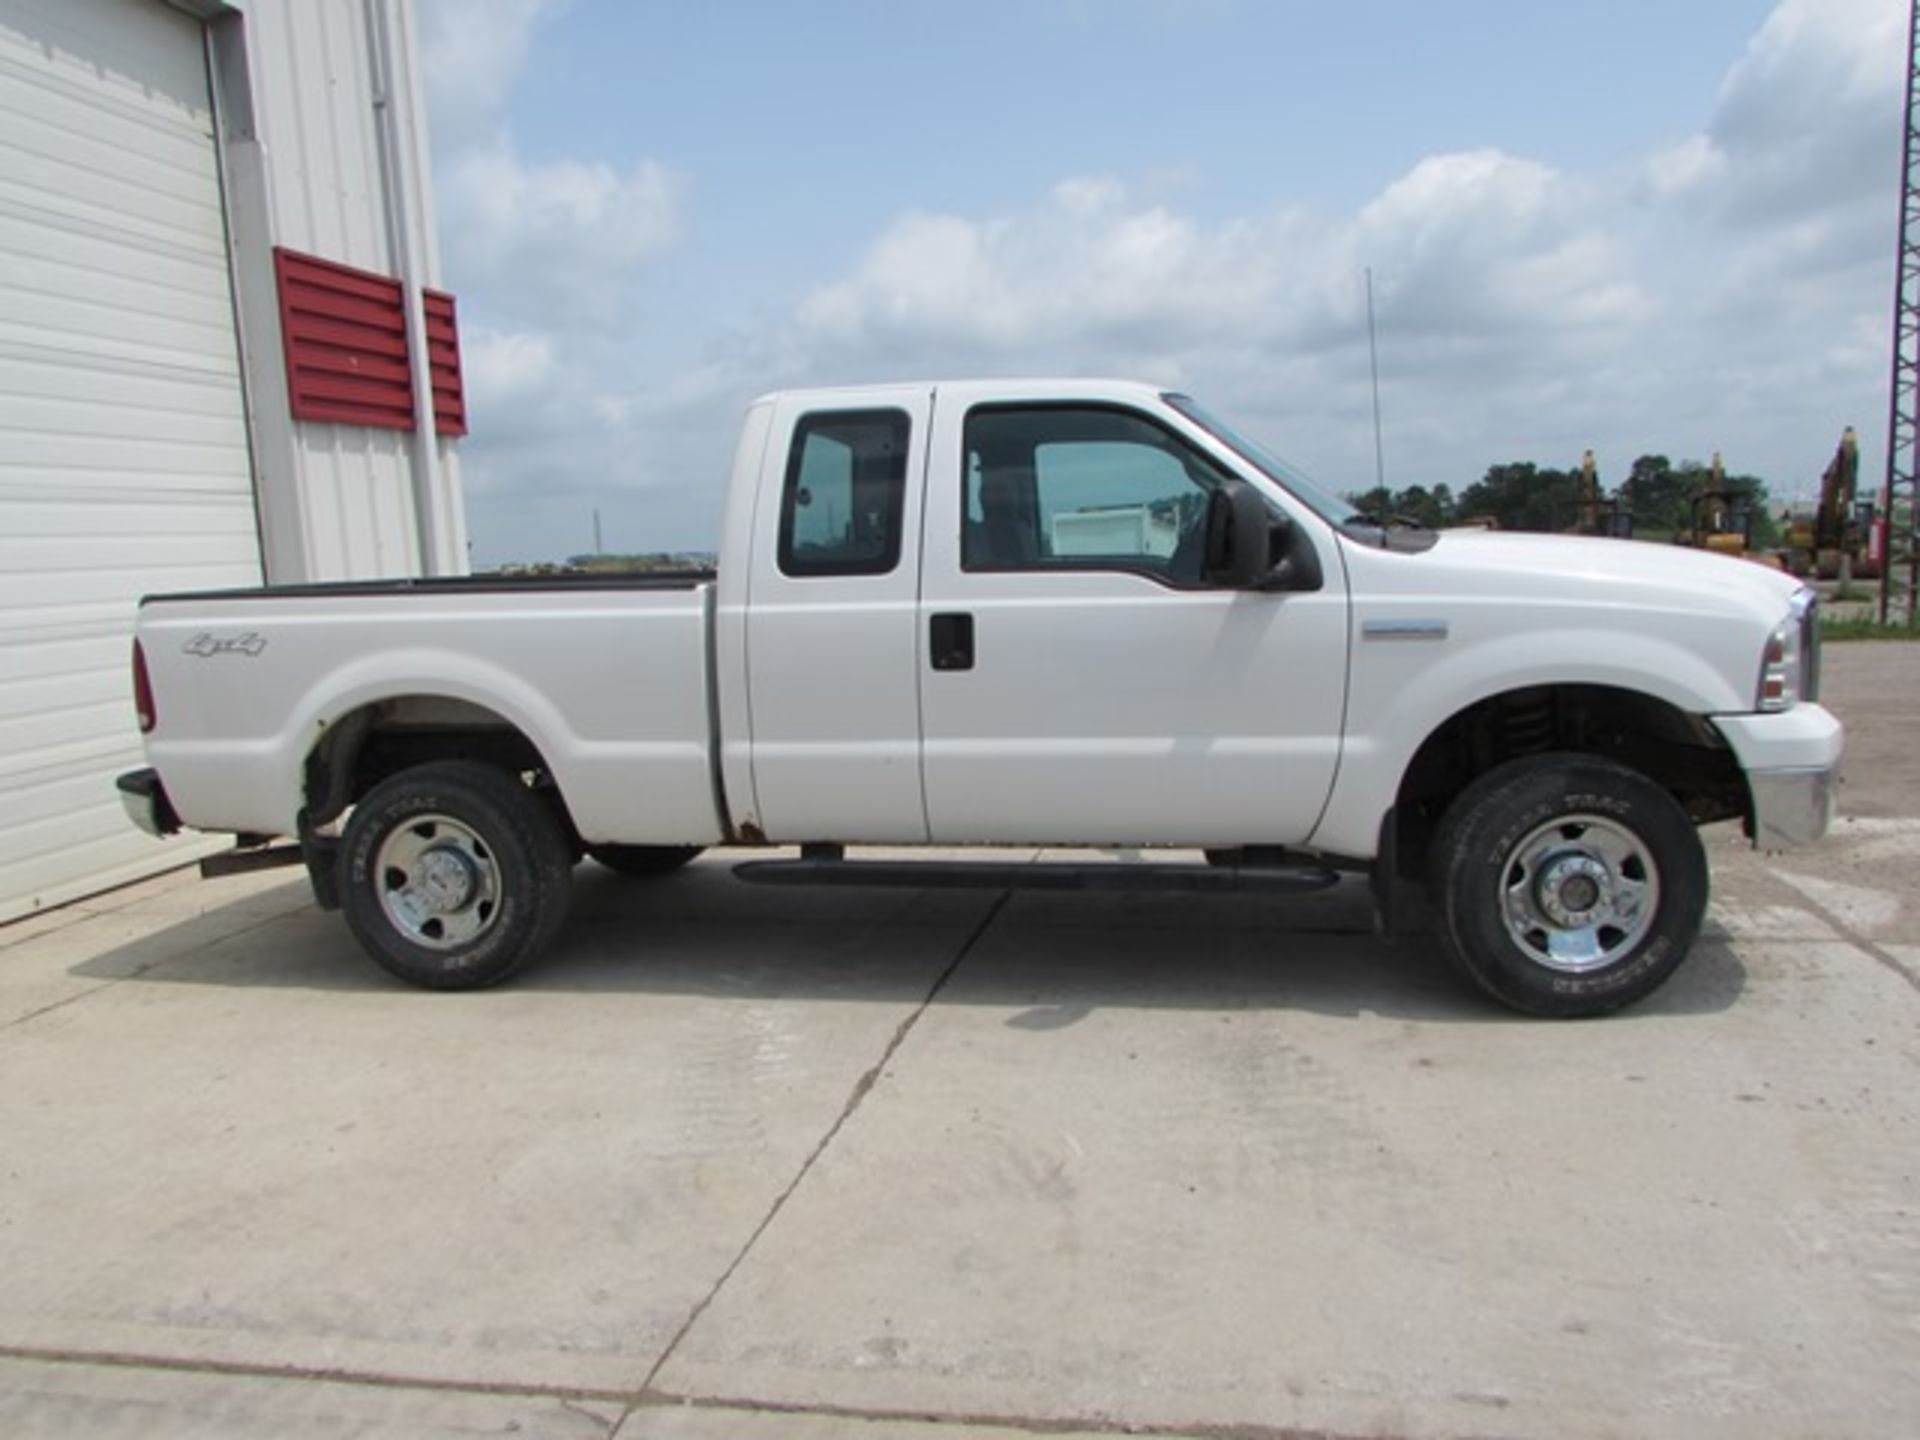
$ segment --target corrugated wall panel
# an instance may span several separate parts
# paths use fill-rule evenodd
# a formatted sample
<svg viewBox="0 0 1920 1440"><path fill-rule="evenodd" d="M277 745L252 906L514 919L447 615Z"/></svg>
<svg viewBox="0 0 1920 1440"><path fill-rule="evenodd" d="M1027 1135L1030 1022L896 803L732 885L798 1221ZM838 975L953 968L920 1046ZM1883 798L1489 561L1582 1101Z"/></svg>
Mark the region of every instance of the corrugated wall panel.
<svg viewBox="0 0 1920 1440"><path fill-rule="evenodd" d="M271 152L271 227L275 242L384 276L400 269L387 228L379 137L373 105L372 48L363 4L321 0L295 6L256 6L249 11L254 103ZM409 431L372 431L327 423L296 423L291 438L293 484L303 516L304 565L310 579L343 579L418 574L421 566Z"/></svg>
<svg viewBox="0 0 1920 1440"><path fill-rule="evenodd" d="M226 252L200 25L156 0L0 0L0 920L190 858L205 842L162 847L129 826L112 788L112 776L141 762L126 675L136 598L145 591L258 582L258 550Z"/></svg>

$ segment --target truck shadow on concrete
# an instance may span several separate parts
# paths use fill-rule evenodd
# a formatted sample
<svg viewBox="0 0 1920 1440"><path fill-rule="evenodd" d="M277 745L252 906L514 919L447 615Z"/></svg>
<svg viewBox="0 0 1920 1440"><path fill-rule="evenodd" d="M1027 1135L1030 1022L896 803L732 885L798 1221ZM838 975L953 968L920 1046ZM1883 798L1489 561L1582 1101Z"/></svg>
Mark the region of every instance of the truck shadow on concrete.
<svg viewBox="0 0 1920 1440"><path fill-rule="evenodd" d="M390 977L361 952L342 918L299 903L305 888L296 881L247 902L253 915L213 909L74 964L75 976L150 984L388 993L398 1002L513 1007L517 996L561 994L703 996L718 1000L919 1003L946 974L938 1002L1007 1009L1006 1025L1031 1031L1064 1030L1102 1009L1279 1010L1428 1022L1520 1022L1455 974L1432 935L1377 938L1364 885L1354 880L1309 896L1269 897L842 889L768 889L735 882L722 862L703 862L673 876L634 881L583 865L566 929L549 952L502 988L462 995L421 992ZM1746 986L1747 969L1726 933L1710 923L1684 967L1664 989L1629 1013L1636 1018L1714 1013L1732 1007Z"/></svg>

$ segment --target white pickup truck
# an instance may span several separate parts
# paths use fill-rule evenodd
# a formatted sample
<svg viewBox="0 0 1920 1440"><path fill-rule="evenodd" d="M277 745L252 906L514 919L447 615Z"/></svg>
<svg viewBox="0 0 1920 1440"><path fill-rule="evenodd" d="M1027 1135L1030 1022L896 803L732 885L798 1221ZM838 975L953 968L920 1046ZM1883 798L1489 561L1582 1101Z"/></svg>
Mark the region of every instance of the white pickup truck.
<svg viewBox="0 0 1920 1440"><path fill-rule="evenodd" d="M1818 640L1813 593L1765 567L1677 548L1606 540L1420 529L1356 513L1183 396L1133 383L996 381L778 393L748 409L734 462L718 572L635 579L394 581L149 598L139 611L134 683L150 768L120 778L122 797L143 829L236 832L243 863L304 859L321 905L338 907L373 959L410 982L446 989L498 983L554 937L583 855L636 875L669 870L708 846L802 846L798 856L741 863L742 878L780 882L1236 890L1305 888L1368 872L1386 924L1430 914L1450 957L1499 1001L1535 1015L1592 1015L1648 995L1680 965L1702 922L1709 878L1697 825L1736 818L1769 849L1817 840L1829 826L1843 731L1817 700ZM859 859L852 846L1184 847L1207 855L1141 864Z"/></svg>

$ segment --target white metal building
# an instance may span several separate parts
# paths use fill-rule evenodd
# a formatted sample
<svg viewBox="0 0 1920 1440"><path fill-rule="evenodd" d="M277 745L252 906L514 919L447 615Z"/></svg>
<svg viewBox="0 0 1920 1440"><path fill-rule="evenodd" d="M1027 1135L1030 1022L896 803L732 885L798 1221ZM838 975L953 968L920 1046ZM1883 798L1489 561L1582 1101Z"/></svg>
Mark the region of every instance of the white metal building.
<svg viewBox="0 0 1920 1440"><path fill-rule="evenodd" d="M140 761L128 674L132 619L141 594L205 587L464 571L466 543L454 438L464 430L452 298L430 292L438 270L410 0L0 0L0 922L190 859L200 841L157 844L126 822L111 780Z"/></svg>

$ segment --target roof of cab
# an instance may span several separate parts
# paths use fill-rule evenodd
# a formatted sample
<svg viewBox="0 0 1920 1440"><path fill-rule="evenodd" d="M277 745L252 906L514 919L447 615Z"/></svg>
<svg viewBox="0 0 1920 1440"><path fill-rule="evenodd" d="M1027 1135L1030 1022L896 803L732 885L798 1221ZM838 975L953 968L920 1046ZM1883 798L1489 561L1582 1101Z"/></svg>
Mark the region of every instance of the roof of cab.
<svg viewBox="0 0 1920 1440"><path fill-rule="evenodd" d="M1077 400L1138 401L1158 399L1167 389L1141 381L1103 378L998 377L992 378L881 383L870 385L796 388L770 392L755 398L753 405L769 404L785 399L805 404L871 400L891 394L920 396L954 391L971 401L994 400L1072 401Z"/></svg>

